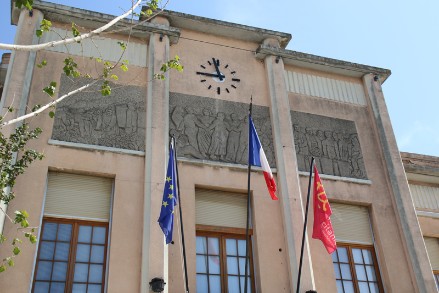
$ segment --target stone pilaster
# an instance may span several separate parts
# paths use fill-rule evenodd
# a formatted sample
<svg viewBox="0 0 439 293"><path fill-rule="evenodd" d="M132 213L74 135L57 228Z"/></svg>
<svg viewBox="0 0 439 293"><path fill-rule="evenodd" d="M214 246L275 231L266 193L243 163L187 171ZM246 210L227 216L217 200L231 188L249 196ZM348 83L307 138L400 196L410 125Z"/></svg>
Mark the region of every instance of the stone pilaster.
<svg viewBox="0 0 439 293"><path fill-rule="evenodd" d="M160 72L161 65L169 60L169 40L168 36L161 34L153 33L150 38L148 50L148 82L146 102L145 180L144 201L144 221L142 253L141 293L149 292L149 283L151 279L157 277L164 278L167 284L167 248L164 241L164 237L157 222L159 215L162 199L164 177L166 173L166 167L169 137L168 139L169 119L168 120L169 107L169 78L168 73L165 80L153 80L154 74ZM154 22L169 26L169 22L164 18L158 17L153 20ZM166 285L164 292L168 292Z"/></svg>
<svg viewBox="0 0 439 293"><path fill-rule="evenodd" d="M409 188L389 116L381 86L379 79L375 81L373 74L368 74L363 77L363 83L370 101L370 104L375 125L383 156L384 164L387 170L389 185L395 212L397 217L399 232L403 241L404 248L408 257L408 263L411 268L410 272L414 286L418 292L436 292L436 287L423 240Z"/></svg>
<svg viewBox="0 0 439 293"><path fill-rule="evenodd" d="M300 188L299 176L290 112L290 106L284 74L284 67L283 60L276 56L267 56L265 59L265 66L269 88L270 100L270 107L276 158L278 191L282 216L288 260L290 285L290 291L295 292L297 286L302 234L303 233L304 213L302 195ZM306 241L303 262L300 293L314 288L311 259L307 239ZM266 40L263 44L271 46L279 46L277 40Z"/></svg>
<svg viewBox="0 0 439 293"><path fill-rule="evenodd" d="M9 120L25 114L30 92L30 87L35 65L36 52L18 51L13 51L10 60L4 88L0 103L0 112L2 116ZM34 9L32 13L23 8L20 13L14 43L22 45L31 45L39 43L35 33L37 27L38 29L43 18L43 14L39 11ZM2 128L3 134L7 137L13 132L17 124ZM5 215L0 212L0 234L3 230ZM12 113L8 113L7 107L13 107L14 111ZM6 211L7 207L0 201L1 207Z"/></svg>

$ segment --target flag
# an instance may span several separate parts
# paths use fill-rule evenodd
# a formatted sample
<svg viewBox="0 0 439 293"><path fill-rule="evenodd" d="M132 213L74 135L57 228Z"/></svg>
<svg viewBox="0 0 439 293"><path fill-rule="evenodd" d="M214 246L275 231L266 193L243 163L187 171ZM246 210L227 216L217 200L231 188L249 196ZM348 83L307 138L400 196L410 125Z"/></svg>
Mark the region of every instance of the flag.
<svg viewBox="0 0 439 293"><path fill-rule="evenodd" d="M262 167L263 172L264 176L270 195L273 200L278 200L278 199L275 193L276 191L276 184L265 154L263 150L258 136L254 125L250 114L249 116L249 164L253 166L257 166Z"/></svg>
<svg viewBox="0 0 439 293"><path fill-rule="evenodd" d="M327 197L319 176L316 166L314 164L314 186L313 190L314 214L314 222L312 238L316 239L320 239L328 252L330 254L337 249L336 245L336 241L333 228L331 222L330 217L332 213Z"/></svg>
<svg viewBox="0 0 439 293"><path fill-rule="evenodd" d="M173 229L174 215L174 208L177 204L178 196L177 184L176 173L176 164L174 155L174 151L173 140L172 140L170 145L169 152L169 158L162 201L161 208L160 216L158 220L160 226L166 238L166 244L169 244L172 240Z"/></svg>

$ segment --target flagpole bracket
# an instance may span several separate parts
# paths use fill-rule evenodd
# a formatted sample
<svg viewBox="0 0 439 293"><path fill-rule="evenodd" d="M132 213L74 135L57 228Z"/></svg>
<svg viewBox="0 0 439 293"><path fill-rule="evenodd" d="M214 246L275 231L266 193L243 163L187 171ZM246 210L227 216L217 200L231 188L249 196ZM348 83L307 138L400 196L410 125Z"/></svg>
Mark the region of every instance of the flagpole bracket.
<svg viewBox="0 0 439 293"><path fill-rule="evenodd" d="M166 283L163 278L158 278L156 277L151 280L149 284L150 285L150 289L154 292L163 292L165 287Z"/></svg>

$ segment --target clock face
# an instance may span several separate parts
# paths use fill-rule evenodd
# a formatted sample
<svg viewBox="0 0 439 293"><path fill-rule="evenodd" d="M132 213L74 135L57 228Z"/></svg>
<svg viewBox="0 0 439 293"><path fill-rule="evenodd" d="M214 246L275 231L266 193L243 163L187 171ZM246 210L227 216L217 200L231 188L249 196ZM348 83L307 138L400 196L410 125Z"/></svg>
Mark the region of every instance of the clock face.
<svg viewBox="0 0 439 293"><path fill-rule="evenodd" d="M199 71L195 72L200 78L200 82L206 86L208 90L213 90L219 95L222 93L230 93L238 87L240 80L237 76L236 71L232 69L230 65L215 58L210 58L212 59L203 64L199 66Z"/></svg>

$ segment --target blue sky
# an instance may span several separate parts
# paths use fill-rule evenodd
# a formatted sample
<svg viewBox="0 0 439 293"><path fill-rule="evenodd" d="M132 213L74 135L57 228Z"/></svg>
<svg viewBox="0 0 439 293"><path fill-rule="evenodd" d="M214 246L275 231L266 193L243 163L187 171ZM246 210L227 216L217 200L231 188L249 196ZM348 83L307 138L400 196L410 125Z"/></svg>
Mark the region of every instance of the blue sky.
<svg viewBox="0 0 439 293"><path fill-rule="evenodd" d="M439 101L437 94L439 60L437 56L439 51L439 1L423 0L377 1L318 0L308 1L280 0L275 2L247 0L209 0L170 0L167 9L221 20L290 33L294 36L287 49L353 62L385 68L392 70L392 74L383 86L385 97L400 151L439 156ZM73 2L63 0L54 2L111 14L119 14L131 4L129 0L104 1L89 1L77 0ZM0 11L0 43L13 42L15 27L10 26L9 1L5 0Z"/></svg>

